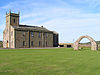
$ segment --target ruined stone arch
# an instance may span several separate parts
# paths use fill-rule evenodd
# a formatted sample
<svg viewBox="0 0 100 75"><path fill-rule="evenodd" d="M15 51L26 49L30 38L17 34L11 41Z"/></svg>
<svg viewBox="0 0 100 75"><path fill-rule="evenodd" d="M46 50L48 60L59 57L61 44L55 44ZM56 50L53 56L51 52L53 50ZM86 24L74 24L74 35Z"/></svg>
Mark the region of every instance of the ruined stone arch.
<svg viewBox="0 0 100 75"><path fill-rule="evenodd" d="M80 36L76 41L74 44L74 50L79 50L79 42L84 38L88 38L86 39L90 40L91 44L91 50L98 50L98 46L94 39L91 37L87 35L85 36Z"/></svg>

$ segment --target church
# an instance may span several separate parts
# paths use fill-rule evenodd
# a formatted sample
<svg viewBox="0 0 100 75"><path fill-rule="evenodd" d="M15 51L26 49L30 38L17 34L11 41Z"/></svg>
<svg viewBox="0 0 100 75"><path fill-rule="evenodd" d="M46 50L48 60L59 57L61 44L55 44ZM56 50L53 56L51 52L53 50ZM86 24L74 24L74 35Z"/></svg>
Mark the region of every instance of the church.
<svg viewBox="0 0 100 75"><path fill-rule="evenodd" d="M40 27L36 26L22 25L19 24L19 20L20 14L18 13L12 13L10 10L9 13L6 13L6 26L3 32L3 47L6 48L31 48L38 47L36 48L41 47L58 47L58 38L59 34L57 32L53 31L51 31L42 26Z"/></svg>

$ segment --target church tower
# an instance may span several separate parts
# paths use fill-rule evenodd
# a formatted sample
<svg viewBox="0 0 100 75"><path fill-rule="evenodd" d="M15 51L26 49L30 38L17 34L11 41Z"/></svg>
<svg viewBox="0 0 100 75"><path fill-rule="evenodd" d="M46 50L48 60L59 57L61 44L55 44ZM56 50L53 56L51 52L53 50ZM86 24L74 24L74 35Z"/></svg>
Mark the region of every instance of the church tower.
<svg viewBox="0 0 100 75"><path fill-rule="evenodd" d="M14 33L14 27L18 27L19 25L19 12L18 14L10 12L12 11L10 9L9 13L6 13L6 26L3 32L3 47L6 48L14 48L14 35L15 31Z"/></svg>
<svg viewBox="0 0 100 75"><path fill-rule="evenodd" d="M6 24L8 28L9 25L14 26L19 26L19 12L18 14L14 13L11 13L11 9L8 14L7 12L6 15Z"/></svg>

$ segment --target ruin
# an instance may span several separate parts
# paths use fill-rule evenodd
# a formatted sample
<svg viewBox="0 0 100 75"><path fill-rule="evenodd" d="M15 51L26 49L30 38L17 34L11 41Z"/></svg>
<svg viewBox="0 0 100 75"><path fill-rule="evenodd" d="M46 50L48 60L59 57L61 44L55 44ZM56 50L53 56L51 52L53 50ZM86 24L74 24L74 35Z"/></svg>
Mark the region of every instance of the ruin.
<svg viewBox="0 0 100 75"><path fill-rule="evenodd" d="M90 40L91 44L91 50L98 50L98 46L94 39L91 37L87 35L85 36L80 36L76 41L75 43L74 41L74 47L73 45L74 49L75 50L79 50L79 42L84 38L88 38L86 39Z"/></svg>

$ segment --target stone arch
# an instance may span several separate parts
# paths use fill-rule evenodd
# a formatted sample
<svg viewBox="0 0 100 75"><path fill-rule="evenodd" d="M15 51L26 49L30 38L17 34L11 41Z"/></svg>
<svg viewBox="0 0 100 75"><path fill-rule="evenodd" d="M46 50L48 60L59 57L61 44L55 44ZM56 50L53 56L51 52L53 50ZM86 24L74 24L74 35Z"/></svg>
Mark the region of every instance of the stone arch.
<svg viewBox="0 0 100 75"><path fill-rule="evenodd" d="M91 44L91 50L98 50L98 46L94 39L91 37L87 35L85 36L80 36L79 39L78 38L74 44L74 50L79 50L79 42L84 38L88 38L86 39L90 40Z"/></svg>

